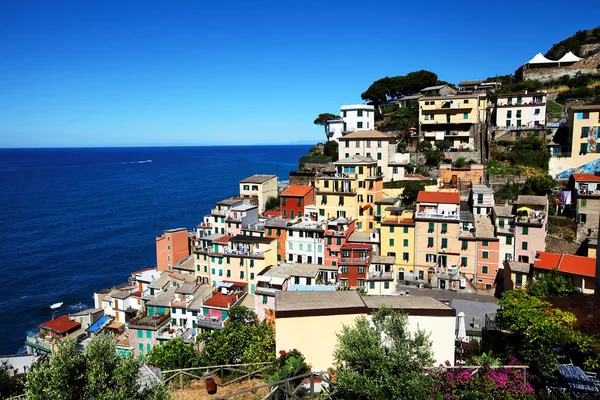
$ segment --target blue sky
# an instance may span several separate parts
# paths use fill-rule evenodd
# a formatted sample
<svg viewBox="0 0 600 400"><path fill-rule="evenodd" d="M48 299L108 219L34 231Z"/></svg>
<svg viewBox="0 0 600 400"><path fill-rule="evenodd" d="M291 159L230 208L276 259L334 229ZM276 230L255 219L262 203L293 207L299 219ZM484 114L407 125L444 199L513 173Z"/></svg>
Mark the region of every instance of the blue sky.
<svg viewBox="0 0 600 400"><path fill-rule="evenodd" d="M0 147L185 145L286 143L309 140L323 140L323 130L311 123L320 112L338 112L340 105L361 102L360 95L375 79L425 69L438 73L439 79L454 82L510 73L539 52L545 53L552 45L578 31L600 25L600 1L546 1L541 5L528 1L483 2L479 1L375 2L287 1L238 1L218 2L196 1L45 1L5 0L0 2Z"/></svg>

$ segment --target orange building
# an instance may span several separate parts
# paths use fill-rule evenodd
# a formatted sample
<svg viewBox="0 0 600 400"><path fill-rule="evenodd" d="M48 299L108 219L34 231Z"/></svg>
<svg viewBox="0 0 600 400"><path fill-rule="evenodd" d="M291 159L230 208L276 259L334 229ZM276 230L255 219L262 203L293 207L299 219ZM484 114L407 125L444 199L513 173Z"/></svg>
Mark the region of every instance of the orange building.
<svg viewBox="0 0 600 400"><path fill-rule="evenodd" d="M454 167L450 164L443 164L439 166L440 178L440 185L443 187L451 187L468 186L472 184L481 184L485 182L484 171L484 166L480 164L473 164L467 167L461 168Z"/></svg>
<svg viewBox="0 0 600 400"><path fill-rule="evenodd" d="M286 260L286 252L287 230L287 220L277 219L269 220L265 223L265 229L266 237L271 238L277 238L277 261L282 262Z"/></svg>
<svg viewBox="0 0 600 400"><path fill-rule="evenodd" d="M304 215L304 208L305 206L314 204L314 187L310 186L291 186L280 194L280 209L283 218L293 219Z"/></svg>
<svg viewBox="0 0 600 400"><path fill-rule="evenodd" d="M163 234L156 239L157 271L172 271L173 265L187 258L190 254L190 250L188 232L186 228L176 228L178 229L165 230Z"/></svg>

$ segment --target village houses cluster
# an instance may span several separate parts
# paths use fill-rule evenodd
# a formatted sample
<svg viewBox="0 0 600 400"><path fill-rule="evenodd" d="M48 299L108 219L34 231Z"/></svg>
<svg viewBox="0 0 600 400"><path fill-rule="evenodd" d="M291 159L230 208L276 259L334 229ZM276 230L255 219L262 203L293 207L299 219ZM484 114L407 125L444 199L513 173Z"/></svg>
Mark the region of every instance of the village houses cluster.
<svg viewBox="0 0 600 400"><path fill-rule="evenodd" d="M396 136L375 130L375 106L360 104L341 106L339 120L328 121L327 138L339 142L339 160L317 172L307 181L282 184L275 175L253 175L239 182L239 196L220 200L192 231L186 228L168 229L156 238L157 267L133 272L126 284L94 293L94 308L43 323L39 334L27 338L26 345L31 353L53 352L58 338L79 337L83 347L90 337L106 330L116 334L119 353L146 355L152 347L179 336L190 342L200 333L223 328L232 306L245 305L276 326L277 349L299 348L315 369L331 367L333 347L342 324L351 324L357 315L368 314L382 304L408 313L410 329L419 327L430 332L436 361L454 361L458 305L415 294L430 289L490 294L490 313L496 308L492 295L502 278L504 290L522 287L536 275L555 268L571 276L580 292L593 294L595 273L595 241L591 241L588 257L546 253L549 207L548 196L519 196L515 202L496 202L493 190L486 185L484 166L479 164L458 168L449 163L441 164L439 182L418 193L415 206L409 210L402 201L401 189L385 189L384 182L425 178L405 172L411 154L398 152ZM418 141L449 140L454 150L475 150L481 145L480 131L486 126L491 135L519 138L522 133L548 128L545 92L502 94L493 105L486 96L499 86L494 82L464 81L457 90L448 85L430 87L397 102L397 107L407 107L410 101L418 101L418 126L411 135ZM596 237L600 210L600 177L584 168L599 159L589 140L600 124L600 105L570 107L567 118L569 138L561 147L553 146L549 172L556 178L569 179L567 191L562 192L559 207ZM470 335L476 336L485 314L469 317ZM265 211L268 199L279 197L279 211Z"/></svg>

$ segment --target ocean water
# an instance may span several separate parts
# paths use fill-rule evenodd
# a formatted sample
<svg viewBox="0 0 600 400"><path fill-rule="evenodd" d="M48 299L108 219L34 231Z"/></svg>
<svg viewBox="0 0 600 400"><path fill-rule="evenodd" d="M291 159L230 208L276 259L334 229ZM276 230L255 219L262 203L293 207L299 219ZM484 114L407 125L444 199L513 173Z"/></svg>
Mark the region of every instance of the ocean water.
<svg viewBox="0 0 600 400"><path fill-rule="evenodd" d="M309 145L282 146L178 147L58 149L0 149L0 242L2 247L0 259L0 354L11 354L23 350L27 332L37 332L39 324L51 319L53 314L59 315L93 306L92 292L126 281L130 272L155 265L155 239L164 229L195 226L217 201L239 192L238 181L255 173L276 174L282 179L287 179L289 172L297 169L297 161L301 155L308 152ZM55 302L64 302L63 307L54 312L48 307ZM138 162L152 159L151 164Z"/></svg>

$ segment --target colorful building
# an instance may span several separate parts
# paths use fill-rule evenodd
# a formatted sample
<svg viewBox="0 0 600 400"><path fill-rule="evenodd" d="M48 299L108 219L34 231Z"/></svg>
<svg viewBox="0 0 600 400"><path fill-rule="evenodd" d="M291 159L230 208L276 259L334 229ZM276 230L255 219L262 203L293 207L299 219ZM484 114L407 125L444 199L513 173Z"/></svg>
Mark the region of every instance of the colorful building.
<svg viewBox="0 0 600 400"><path fill-rule="evenodd" d="M546 124L546 102L547 94L544 92L521 93L503 94L498 95L495 110L496 130L495 137L497 139L506 132L515 132L515 139L519 139L522 131L543 131Z"/></svg>
<svg viewBox="0 0 600 400"><path fill-rule="evenodd" d="M156 238L156 245L157 267L157 271L171 271L174 264L187 258L190 254L189 239L187 228L178 228L176 229L165 230L163 234Z"/></svg>
<svg viewBox="0 0 600 400"><path fill-rule="evenodd" d="M595 294L596 264L596 259L587 257L565 254L554 253L538 251L533 263L533 272L534 278L538 278L542 274L547 274L552 270L557 270L571 278L575 287L580 293L587 294Z"/></svg>
<svg viewBox="0 0 600 400"><path fill-rule="evenodd" d="M427 275L426 271L421 270L420 273L415 273L415 227L414 214L409 211L403 211L400 209L389 210L387 215L381 220L380 235L380 255L394 258L394 272L398 277L398 281L427 281Z"/></svg>
<svg viewBox="0 0 600 400"><path fill-rule="evenodd" d="M376 169L370 173L374 176L377 175L382 175L385 181L391 181L393 177L401 180L404 176L404 165L408 163L406 158L396 154L396 137L387 133L373 130L360 130L341 137L338 150L340 159L349 159L353 156L358 156L376 161ZM396 168L396 175L389 174L390 163L393 163L391 173L394 167Z"/></svg>
<svg viewBox="0 0 600 400"><path fill-rule="evenodd" d="M474 149L477 145L477 138L481 125L485 123L485 115L487 104L486 97L475 94L467 95L439 96L424 96L419 99L419 123L420 139L429 141L434 145L436 141L445 140L449 141L454 148L465 148Z"/></svg>
<svg viewBox="0 0 600 400"><path fill-rule="evenodd" d="M338 264L339 268L338 272L338 276L341 286L346 286L354 288L365 288L365 283L372 250L372 246L367 244L352 244L348 243L341 247L341 256Z"/></svg>
<svg viewBox="0 0 600 400"><path fill-rule="evenodd" d="M495 236L499 239L500 249L500 261L513 261L515 258L515 216L513 212L513 205L506 205L495 205L492 210L493 212L492 216L495 229Z"/></svg>
<svg viewBox="0 0 600 400"><path fill-rule="evenodd" d="M476 287L480 289L490 289L493 285L500 266L500 244L499 239L494 236L494 227L489 216L485 215L475 215L475 229L477 252L477 259L476 282L473 282Z"/></svg>
<svg viewBox="0 0 600 400"><path fill-rule="evenodd" d="M375 255L371 257L366 280L367 285L366 287L368 295L388 295L395 292L395 257L393 256L381 256Z"/></svg>
<svg viewBox="0 0 600 400"><path fill-rule="evenodd" d="M280 210L284 219L292 219L304 216L304 208L305 206L314 204L314 187L310 186L290 186L285 191L280 194Z"/></svg>
<svg viewBox="0 0 600 400"><path fill-rule="evenodd" d="M528 263L531 263L534 258L536 253L545 251L545 243L547 227L548 200L547 196L531 196L519 195L517 201L516 207L517 213L515 219L515 253L516 261Z"/></svg>
<svg viewBox="0 0 600 400"><path fill-rule="evenodd" d="M287 224L291 221L282 219L272 219L265 222L265 229L266 237L277 240L277 262L281 262L286 260L287 227Z"/></svg>
<svg viewBox="0 0 600 400"><path fill-rule="evenodd" d="M495 205L494 198L494 194L493 190L484 184L473 184L470 194L469 201L469 206L471 207L473 214L478 215L491 215L493 206Z"/></svg>
<svg viewBox="0 0 600 400"><path fill-rule="evenodd" d="M563 214L572 217L577 223L577 237L579 241L589 238L598 238L598 229L600 214L600 175L592 174L573 174L569 179L567 190L570 191L570 201L567 208Z"/></svg>
<svg viewBox="0 0 600 400"><path fill-rule="evenodd" d="M278 194L278 180L276 175L267 175L257 174L240 181L240 198L256 199L256 204L258 207L258 212L261 213L265 211L266 201L271 197L277 198Z"/></svg>
<svg viewBox="0 0 600 400"><path fill-rule="evenodd" d="M323 264L325 260L325 233L326 225L324 221L315 222L311 221L301 221L287 226L286 261L291 262L311 264Z"/></svg>

